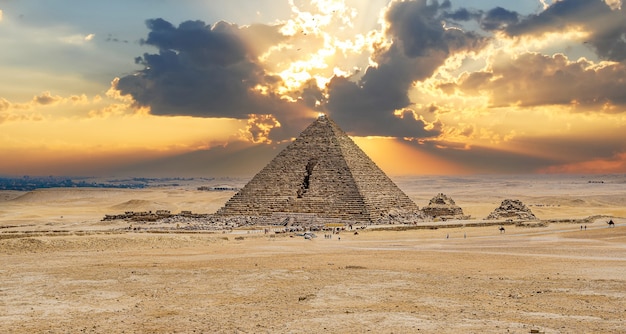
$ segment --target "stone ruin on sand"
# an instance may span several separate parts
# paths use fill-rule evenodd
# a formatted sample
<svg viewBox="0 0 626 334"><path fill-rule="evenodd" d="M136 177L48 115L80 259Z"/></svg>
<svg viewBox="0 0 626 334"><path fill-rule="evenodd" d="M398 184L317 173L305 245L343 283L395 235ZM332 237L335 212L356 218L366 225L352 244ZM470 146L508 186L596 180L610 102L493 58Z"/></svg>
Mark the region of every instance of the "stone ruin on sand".
<svg viewBox="0 0 626 334"><path fill-rule="evenodd" d="M492 212L489 215L486 219L489 220L498 220L502 219L513 220L539 220L531 211L528 207L519 200L505 199L498 208L497 208Z"/></svg>
<svg viewBox="0 0 626 334"><path fill-rule="evenodd" d="M258 217L275 221L285 221L289 224L311 224L323 222L342 222L371 224L400 223L424 220L424 215L417 206L329 117L322 115L303 131L298 138L282 151L264 168L257 174L217 212L216 216L241 218Z"/></svg>
<svg viewBox="0 0 626 334"><path fill-rule="evenodd" d="M434 197L430 200L429 204L421 210L427 215L434 218L439 218L444 220L451 219L469 219L469 216L464 216L462 208L457 205L452 198L442 193L439 193Z"/></svg>

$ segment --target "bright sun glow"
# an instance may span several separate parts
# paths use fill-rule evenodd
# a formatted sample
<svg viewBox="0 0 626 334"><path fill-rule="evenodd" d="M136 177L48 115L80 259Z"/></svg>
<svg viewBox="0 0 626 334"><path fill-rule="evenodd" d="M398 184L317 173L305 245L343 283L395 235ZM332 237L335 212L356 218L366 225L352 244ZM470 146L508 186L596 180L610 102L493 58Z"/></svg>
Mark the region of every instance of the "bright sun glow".
<svg viewBox="0 0 626 334"><path fill-rule="evenodd" d="M424 151L417 149L409 144L400 142L392 138L378 137L351 137L355 142L382 169L388 174L397 176L404 175L419 175L428 174L433 175L456 174L461 174L469 172L461 167L437 157Z"/></svg>
<svg viewBox="0 0 626 334"><path fill-rule="evenodd" d="M57 8L44 17L33 10L50 6L46 0L16 1L0 9L0 27L8 38L0 38L0 153L0 174L45 171L47 165L80 166L87 159L93 167L182 155L238 153L254 160L294 138L320 112L326 112L347 132L361 136L354 139L390 174L438 174L475 172L480 158L503 172L613 172L626 171L626 148L623 135L626 128L624 12L622 0L589 1L547 0L513 2L496 1L356 0L208 1L158 2L176 20L148 20L146 12L132 6L114 22L105 20L117 11L116 4L98 8L104 15L93 16L95 2L81 2L70 8ZM118 27L137 27L134 31Z"/></svg>
<svg viewBox="0 0 626 334"><path fill-rule="evenodd" d="M302 8L292 0L290 4L294 17L285 22L280 32L292 38L284 44L274 46L259 58L265 63L273 64L276 73L283 79L284 85L278 89L280 94L287 94L297 90L307 81L314 79L319 87L323 88L333 75L345 75L355 64L345 60L362 53L372 44L371 37L380 38L376 34L364 35L354 30L354 21L359 15L356 9L348 7L343 0L323 0L311 1L311 4ZM346 69L328 64L346 63Z"/></svg>

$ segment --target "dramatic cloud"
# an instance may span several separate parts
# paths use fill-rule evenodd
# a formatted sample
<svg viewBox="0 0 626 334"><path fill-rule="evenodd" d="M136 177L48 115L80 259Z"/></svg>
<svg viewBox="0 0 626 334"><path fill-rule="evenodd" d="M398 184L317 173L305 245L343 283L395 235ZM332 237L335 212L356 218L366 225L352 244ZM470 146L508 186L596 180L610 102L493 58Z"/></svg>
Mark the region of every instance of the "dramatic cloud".
<svg viewBox="0 0 626 334"><path fill-rule="evenodd" d="M607 60L620 61L626 60L626 10L623 6L614 9L603 0L563 0L555 2L544 11L527 17L515 24L508 24L504 30L509 36L532 35L541 35L548 32L560 32L575 28L581 28L590 33L587 43L593 47L599 56Z"/></svg>
<svg viewBox="0 0 626 334"><path fill-rule="evenodd" d="M497 7L486 12L484 16L480 20L481 28L488 31L493 30L498 30L511 25L518 23L519 19L519 14L515 12L509 11L501 7Z"/></svg>
<svg viewBox="0 0 626 334"><path fill-rule="evenodd" d="M248 121L245 132L244 130L241 136L245 139L253 143L261 143L270 141L270 135L271 131L275 128L280 127L280 123L271 115L253 115Z"/></svg>
<svg viewBox="0 0 626 334"><path fill-rule="evenodd" d="M510 11L501 7L496 7L487 11L479 10L470 10L466 8L460 8L453 12L448 12L443 14L444 18L454 21L461 22L473 20L479 23L481 29L488 31L493 31L502 30L511 25L517 24L520 19L520 14L514 11Z"/></svg>
<svg viewBox="0 0 626 334"><path fill-rule="evenodd" d="M476 15L477 14L465 8L461 8L451 13L445 13L444 16L446 18L455 21L468 21L473 19L477 19ZM480 17L480 15L477 16Z"/></svg>
<svg viewBox="0 0 626 334"><path fill-rule="evenodd" d="M201 21L187 21L176 26L162 19L147 20L149 34L140 43L157 48L158 53L147 53L135 59L144 69L113 82L113 89L120 94L132 97L132 102L155 115L183 115L196 117L245 119L248 123L239 131L238 138L253 143L279 143L294 137L308 122L313 110L327 112L351 135L396 137L400 140L408 140L424 149L479 170L490 170L482 161L495 161L493 168L513 172L546 168L570 162L506 149L523 130L496 128L488 123L479 124L471 120L471 113L490 113L486 106L519 110L541 106L561 105L577 111L600 111L616 114L623 112L626 69L620 61L626 39L622 8L597 0L563 0L546 4L545 10L537 14L525 15L501 7L485 10L453 9L450 1L392 1L384 11L382 28L354 38L341 40L325 33L323 29L339 22L333 11L325 14L320 6L315 14L302 10L292 3L294 18L280 24L241 26L220 21L211 26ZM568 33L572 31L583 32L573 37L588 36L588 43L605 62L584 59L572 60L563 54L545 55L539 45L534 52L510 53L505 46L556 33ZM348 53L360 54L351 60L362 59L369 47L369 65L363 70L356 66L347 67ZM603 159L616 153L607 151L597 158L585 152L577 152L586 160ZM343 64L331 70L328 63ZM467 100L476 103L466 110ZM346 27L353 23L348 18Z"/></svg>
<svg viewBox="0 0 626 334"><path fill-rule="evenodd" d="M379 46L372 58L376 65L368 67L363 76L358 82L354 82L345 77L334 77L328 85L328 101L326 105L332 116L343 124L346 130L358 135L375 135L409 137L430 137L439 135L438 129L428 129L423 121L405 112L398 117L395 111L408 107L411 103L408 93L414 83L429 77L452 55L459 52L477 50L484 45L485 39L474 33L446 27L443 22L444 17L452 17L446 11L450 6L449 1L439 2L420 1L393 2L385 15L388 26L387 34L391 39L390 45Z"/></svg>
<svg viewBox="0 0 626 334"><path fill-rule="evenodd" d="M113 84L122 95L130 95L138 106L148 107L153 115L182 115L200 117L223 117L249 120L247 137L255 142L284 140L293 137L301 130L310 109L303 103L286 99L277 92L282 83L282 77L268 73L259 60L260 54L287 37L279 33L279 26L270 26L258 24L242 27L224 22L219 22L212 27L201 21L186 21L176 27L161 18L146 21L150 31L147 38L141 43L158 48L159 54L144 54L135 61L145 67L142 71L121 78ZM281 125L287 123L291 126L278 129ZM268 118L276 121L268 123Z"/></svg>
<svg viewBox="0 0 626 334"><path fill-rule="evenodd" d="M513 58L503 53L496 58L491 66L491 71L481 71L463 75L460 79L457 88L467 94L475 95L489 94L492 106L507 106L512 105L527 106L550 105L567 105L589 107L610 112L616 112L609 106L614 105L626 106L626 65L619 63L595 64L584 59L576 61L569 61L564 55L558 54L550 56L534 53L525 53ZM624 112L623 108L617 111Z"/></svg>
<svg viewBox="0 0 626 334"><path fill-rule="evenodd" d="M268 75L257 61L257 50L246 43L246 38L253 38L258 35L268 36L267 30L278 29L259 25L243 28L224 22L220 22L211 27L200 21L186 21L176 27L161 18L146 21L151 33L141 43L159 48L159 54L145 54L135 60L146 68L137 73L120 78L117 87L123 94L130 94L140 106L151 106L151 112L156 115L189 115L203 117L220 117L245 118L250 114L269 114L287 106L278 96L262 93L254 88L258 86L275 86L281 79L276 76Z"/></svg>
<svg viewBox="0 0 626 334"><path fill-rule="evenodd" d="M153 46L159 50L158 54L145 54L135 60L145 68L114 83L121 94L131 96L138 106L148 106L153 115L187 115L201 117L223 117L247 119L254 124L247 126L252 140L281 141L298 133L305 112L312 109L328 111L353 134L407 137L433 137L439 134L438 125L426 121L408 108L412 104L407 94L415 81L427 79L451 54L479 49L486 41L481 36L455 28L446 27L442 21L451 5L447 2L412 1L393 3L387 11L388 35L392 42L377 45L372 60L378 65L369 67L356 83L348 77L334 76L323 90L319 86L319 81L311 79L294 91L286 91L282 76L270 73L260 60L261 55L272 48L286 42L296 42L295 36L281 35L280 26L255 25L243 27L223 22L210 26L201 21L185 21L177 27L162 19L147 20L150 31L143 44ZM388 126L380 127L381 122Z"/></svg>
<svg viewBox="0 0 626 334"><path fill-rule="evenodd" d="M14 2L1 8L21 16L0 15L0 24L11 38L0 38L3 79L0 98L0 133L5 140L0 147L37 157L40 147L53 147L54 155L75 147L93 156L100 147L132 153L147 150L153 158L224 146L223 153L240 144L242 162L259 147L267 154L291 141L319 112L328 113L341 127L371 149L402 155L408 173L413 163L427 157L453 167L448 171L507 172L599 170L623 172L626 104L626 10L623 0L464 1L458 0L297 0L265 1L241 10L234 3L192 2L181 5L166 1L149 10L124 7L129 12L113 24L95 13L120 9L90 4L67 8L51 5L45 0L34 0L37 6ZM211 20L171 23L157 16L167 7L169 17ZM153 17L142 32L135 28L146 17Z"/></svg>
<svg viewBox="0 0 626 334"><path fill-rule="evenodd" d="M393 114L395 109L390 102L385 104L385 100L376 94L368 95L367 90L343 77L334 77L330 83L331 94L327 105L330 110L334 110L332 117L342 124L343 129L353 134L366 136L370 135L404 137L433 137L439 134L438 128L429 130L427 124L421 119L416 119L412 113L406 112L399 117ZM404 105L408 105L408 102L395 104L399 109ZM399 96L399 101L406 100L406 96Z"/></svg>

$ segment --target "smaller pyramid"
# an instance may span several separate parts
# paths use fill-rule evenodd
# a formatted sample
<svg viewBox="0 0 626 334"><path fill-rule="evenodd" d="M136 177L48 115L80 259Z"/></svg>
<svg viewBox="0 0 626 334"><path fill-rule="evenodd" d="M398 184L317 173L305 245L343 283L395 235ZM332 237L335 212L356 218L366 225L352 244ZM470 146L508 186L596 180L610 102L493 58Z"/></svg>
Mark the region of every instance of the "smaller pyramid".
<svg viewBox="0 0 626 334"><path fill-rule="evenodd" d="M450 197L442 193L440 193L433 197L430 201L428 205L422 209L425 214L434 218L451 219L463 219L468 217L464 216L462 208L456 205L454 200Z"/></svg>
<svg viewBox="0 0 626 334"><path fill-rule="evenodd" d="M519 200L505 199L498 208L497 208L492 212L489 215L486 219L491 220L509 219L512 220L538 220L538 218L532 213L530 209Z"/></svg>

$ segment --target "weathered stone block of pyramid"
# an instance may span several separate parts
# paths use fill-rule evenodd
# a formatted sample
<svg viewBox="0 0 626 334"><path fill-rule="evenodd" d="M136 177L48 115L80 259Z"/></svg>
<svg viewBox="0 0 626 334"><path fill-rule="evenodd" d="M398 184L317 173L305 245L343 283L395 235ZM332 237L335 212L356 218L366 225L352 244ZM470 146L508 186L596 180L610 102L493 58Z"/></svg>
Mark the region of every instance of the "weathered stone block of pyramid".
<svg viewBox="0 0 626 334"><path fill-rule="evenodd" d="M401 217L415 220L423 218L423 214L412 200L394 184L388 176L328 117L321 116L304 130L297 139L282 151L245 186L226 203L216 214L224 216L287 216L292 212L296 218L299 214L315 214L317 217L367 223L387 222Z"/></svg>
<svg viewBox="0 0 626 334"><path fill-rule="evenodd" d="M497 208L492 212L489 215L486 219L491 220L501 219L522 220L536 220L538 219L531 211L528 207L519 200L505 199L498 208Z"/></svg>

